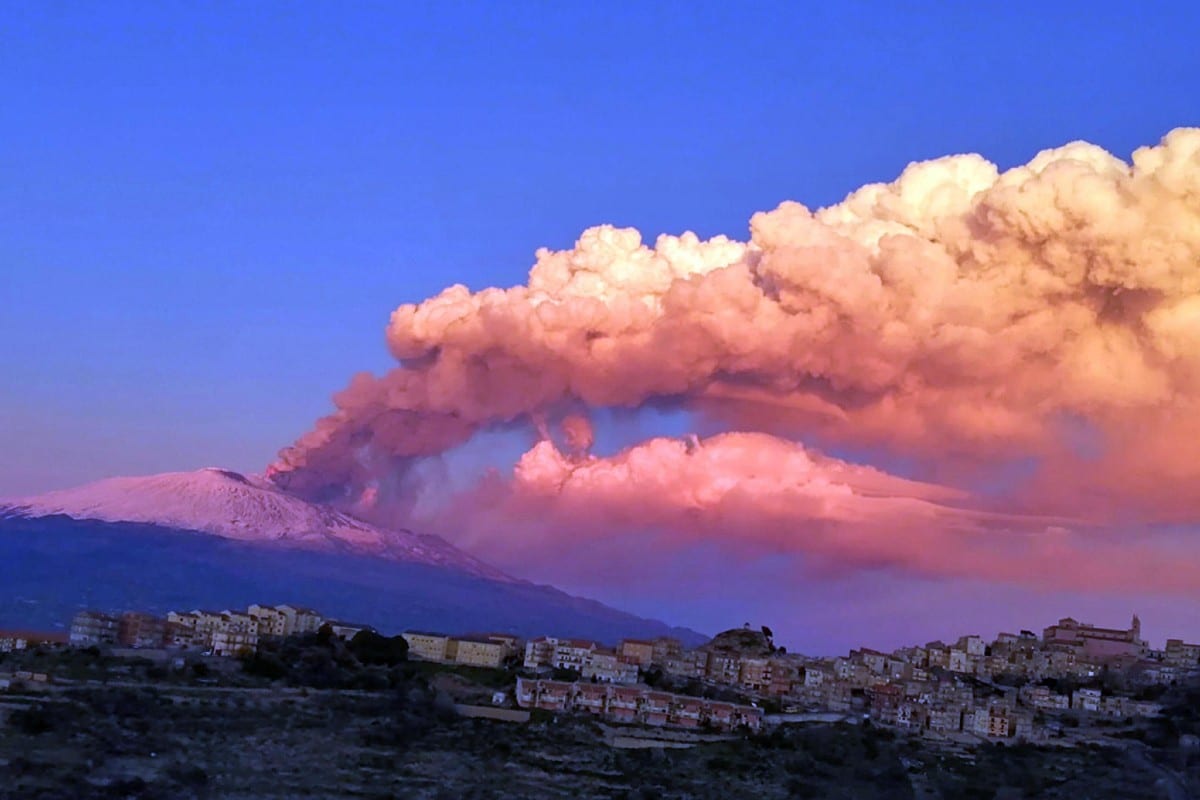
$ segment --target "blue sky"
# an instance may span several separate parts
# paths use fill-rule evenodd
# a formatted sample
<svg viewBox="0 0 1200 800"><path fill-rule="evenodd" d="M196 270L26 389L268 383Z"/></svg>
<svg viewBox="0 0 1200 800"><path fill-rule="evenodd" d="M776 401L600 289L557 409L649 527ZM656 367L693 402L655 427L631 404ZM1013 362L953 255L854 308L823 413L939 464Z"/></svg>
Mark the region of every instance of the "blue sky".
<svg viewBox="0 0 1200 800"><path fill-rule="evenodd" d="M1124 156L1178 125L1200 123L1194 77L1200 74L1200 9L1193 4L1013 3L983 8L976 4L750 4L414 3L7 3L0 9L0 496L30 493L99 477L209 465L256 471L330 406L328 397L357 370L389 366L381 332L391 309L460 281L474 288L522 283L537 246L566 247L589 225L610 222L657 232L745 235L749 214L792 198L813 206L834 202L864 182L892 179L910 160L974 150L1008 167L1049 146L1084 137Z"/></svg>

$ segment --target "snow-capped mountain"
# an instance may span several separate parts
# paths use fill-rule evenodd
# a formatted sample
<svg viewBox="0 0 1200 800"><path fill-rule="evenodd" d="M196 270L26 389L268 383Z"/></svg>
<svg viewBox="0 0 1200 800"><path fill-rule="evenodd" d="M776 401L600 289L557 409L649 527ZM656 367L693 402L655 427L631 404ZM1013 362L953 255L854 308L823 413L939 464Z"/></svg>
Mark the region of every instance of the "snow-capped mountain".
<svg viewBox="0 0 1200 800"><path fill-rule="evenodd" d="M145 523L180 530L191 530L251 543L270 543L307 549L337 551L447 567L494 580L514 580L508 575L466 554L439 537L377 527L326 506L314 504L282 492L263 479L216 468L206 468L195 471L107 479L75 488L56 491L29 498L0 503L0 516L34 518L62 515L79 520Z"/></svg>
<svg viewBox="0 0 1200 800"><path fill-rule="evenodd" d="M506 575L434 536L380 528L333 509L286 494L263 479L212 468L189 472L104 480L84 486L0 504L0 626L62 628L79 609L166 611L196 608L234 608L257 602L307 604L333 617L365 623L393 632L409 627L460 632L495 630L530 636L549 633L611 641L628 636L674 635L693 645L705 639L701 635Z"/></svg>

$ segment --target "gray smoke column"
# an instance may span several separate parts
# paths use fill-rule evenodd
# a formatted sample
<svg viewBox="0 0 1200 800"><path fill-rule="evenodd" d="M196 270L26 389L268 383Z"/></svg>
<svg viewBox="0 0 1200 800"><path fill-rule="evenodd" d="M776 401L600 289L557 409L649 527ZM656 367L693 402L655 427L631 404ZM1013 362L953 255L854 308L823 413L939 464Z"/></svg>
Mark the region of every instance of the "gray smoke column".
<svg viewBox="0 0 1200 800"><path fill-rule="evenodd" d="M464 442L478 430L542 417L560 423L577 409L667 403L705 412L733 431L763 431L894 451L925 460L997 464L1018 456L1036 457L1041 477L1024 501L1043 510L1078 512L1105 504L1157 519L1196 519L1200 514L1200 460L1179 443L1200 441L1200 129L1179 129L1133 154L1131 165L1083 141L1040 153L1028 164L1005 172L975 154L911 164L893 183L866 185L838 204L815 212L791 202L752 217L749 241L661 235L650 248L636 230L601 226L586 230L571 251L539 250L525 286L471 292L459 284L422 303L403 305L392 314L386 339L400 366L382 377L359 375L335 399L337 410L281 454L269 471L276 482L300 494L354 505L367 489L396 480L413 462ZM565 423L568 450L586 452L592 436L576 414Z"/></svg>

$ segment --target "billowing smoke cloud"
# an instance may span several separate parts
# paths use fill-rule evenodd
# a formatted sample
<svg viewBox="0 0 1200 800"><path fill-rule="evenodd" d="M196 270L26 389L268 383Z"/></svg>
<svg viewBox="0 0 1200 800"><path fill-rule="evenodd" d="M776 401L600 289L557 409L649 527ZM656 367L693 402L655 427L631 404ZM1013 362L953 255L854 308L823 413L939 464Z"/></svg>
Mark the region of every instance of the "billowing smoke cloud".
<svg viewBox="0 0 1200 800"><path fill-rule="evenodd" d="M910 165L894 183L865 186L834 206L814 212L791 202L752 217L749 242L664 235L648 248L637 231L606 226L588 229L571 251L539 251L526 286L472 293L461 285L393 312L386 339L401 366L380 378L360 374L335 399L338 410L280 455L270 472L282 486L309 496L354 505L365 491L396 486L412 463L462 443L480 429L557 418L567 455L542 444L518 464L514 487L551 487L565 497L609 492L613 474L577 461L591 444L591 428L579 408L669 406L701 413L721 430L762 431L808 442L905 455L942 483L1027 461L1026 482L1004 499L1028 513L1098 518L1120 513L1140 522L1200 520L1200 463L1189 444L1200 439L1200 129L1176 129L1154 147L1138 149L1129 164L1082 141L1040 153L1027 165L1003 172L978 155L953 156ZM814 458L805 482L785 493L795 518L870 512L871 503L839 501L838 491L861 494L868 477L915 504L936 502L931 486L898 490L890 477L842 464L843 481L820 483L829 463L803 449L785 458ZM763 439L737 439L738 465L765 473L779 454ZM656 485L663 498L703 483L693 471L717 468L708 459L690 460L684 473L664 472ZM650 442L607 468L623 468L679 445ZM633 521L662 523L663 504L636 502L626 509ZM750 507L758 485L748 473L732 477Z"/></svg>
<svg viewBox="0 0 1200 800"><path fill-rule="evenodd" d="M734 558L803 555L811 572L896 568L920 575L982 578L1039 587L1114 588L1154 587L1177 593L1191 593L1200 579L1200 562L1166 536L1131 544L1069 519L1007 514L970 508L970 495L946 487L898 478L878 470L817 454L798 444L759 433L727 433L704 439L654 438L608 458L570 456L545 439L521 456L510 478L491 477L449 509L422 521L423 525L453 533L487 559L543 575L564 575L572 561L587 573L606 561L628 574L639 569L630 562L644 560L649 568L645 580L662 567L654 553L705 543L721 544Z"/></svg>

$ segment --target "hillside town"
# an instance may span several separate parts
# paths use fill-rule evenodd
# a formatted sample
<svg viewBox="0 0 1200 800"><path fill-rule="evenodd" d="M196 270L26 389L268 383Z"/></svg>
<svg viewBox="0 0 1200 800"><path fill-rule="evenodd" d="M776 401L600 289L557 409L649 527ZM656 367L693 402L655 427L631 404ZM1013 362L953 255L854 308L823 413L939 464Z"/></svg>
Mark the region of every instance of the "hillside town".
<svg viewBox="0 0 1200 800"><path fill-rule="evenodd" d="M741 722L755 729L763 719L760 708L775 707L777 719L832 712L869 719L877 723L937 737L953 737L963 733L997 740L1017 738L1031 742L1062 734L1065 724L1155 716L1161 709L1153 699L1165 687L1200 668L1200 646L1170 638L1162 649L1154 649L1141 638L1140 622L1135 615L1128 629L1108 629L1065 618L1041 632L1002 633L990 642L977 635L962 636L951 645L938 641L885 653L863 648L837 658L814 658L790 654L773 645L769 629L726 632L703 647L686 651L673 639L625 640L612 651L590 642L542 637L526 643L524 666L527 670L550 669L577 672L583 680L572 684L545 680L518 683L521 704L557 710L573 708L619 716L624 712L623 695L612 688L605 694L587 682L633 684L637 678L656 675L697 695L712 687L728 687L743 693L754 706ZM640 707L669 710L641 717L646 724L693 725L693 705L677 696L669 700L646 691Z"/></svg>
<svg viewBox="0 0 1200 800"><path fill-rule="evenodd" d="M78 613L72 620L68 641L73 646L109 645L130 648L161 648L198 651L217 656L235 656L255 649L262 637L282 637L313 632L328 624L336 637L348 639L369 626L326 619L314 610L290 605L265 606L254 604L243 610L169 612L165 618L135 611L112 614L89 610Z"/></svg>
<svg viewBox="0 0 1200 800"><path fill-rule="evenodd" d="M861 647L841 657L812 658L775 646L770 628L730 630L698 648L685 648L676 638L626 639L611 647L590 640L542 635L527 641L508 633L453 635L413 629L402 633L411 660L441 665L512 672L510 691L497 693L495 703L556 713L583 712L615 722L665 728L756 731L768 724L832 715L851 721L864 720L934 738L1041 741L1070 735L1085 738L1089 726L1155 716L1161 709L1155 700L1164 688L1200 669L1200 645L1169 638L1161 649L1144 641L1136 615L1126 629L1104 628L1065 617L1041 632L1001 633L990 641L968 634L949 644L937 641L885 653ZM141 653L158 650L215 657L247 656L265 640L325 631L347 641L371 627L323 617L315 610L289 605L252 605L243 610L169 612L164 618L138 612L111 614L88 610L75 615L68 635L0 632L0 652L43 646L102 647Z"/></svg>

